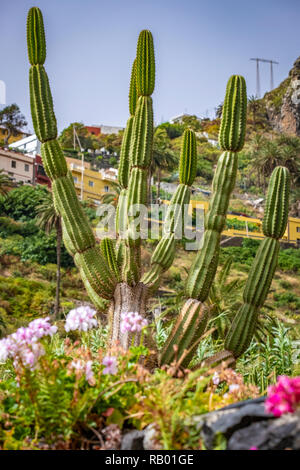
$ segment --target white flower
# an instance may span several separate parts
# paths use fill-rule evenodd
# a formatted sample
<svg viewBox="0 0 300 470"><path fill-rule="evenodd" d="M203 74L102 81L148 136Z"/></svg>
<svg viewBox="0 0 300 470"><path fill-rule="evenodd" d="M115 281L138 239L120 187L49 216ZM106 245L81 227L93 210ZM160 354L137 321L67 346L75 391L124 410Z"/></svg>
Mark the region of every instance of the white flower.
<svg viewBox="0 0 300 470"><path fill-rule="evenodd" d="M92 309L88 306L82 306L77 308L70 311L66 317L65 328L67 332L71 330L74 331L74 330L83 331L87 331L92 328L97 326L97 320L95 317L96 311Z"/></svg>

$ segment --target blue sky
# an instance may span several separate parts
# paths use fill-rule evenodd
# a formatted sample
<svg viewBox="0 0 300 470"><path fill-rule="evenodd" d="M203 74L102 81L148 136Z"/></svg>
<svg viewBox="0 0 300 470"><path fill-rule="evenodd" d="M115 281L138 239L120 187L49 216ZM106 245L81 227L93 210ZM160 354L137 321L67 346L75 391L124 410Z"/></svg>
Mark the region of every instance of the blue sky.
<svg viewBox="0 0 300 470"><path fill-rule="evenodd" d="M28 66L25 29L27 10L32 6L40 7L44 15L47 43L47 57L45 65L49 76L60 130L71 122L80 121L89 124L124 125L128 116L128 87L131 63L134 58L137 38L140 30L146 28L152 31L155 44L157 71L156 88L153 97L156 124L182 112L204 116L207 112L212 113L215 107L222 101L227 80L232 73L245 75L249 95L255 94L255 63L250 61L249 57L260 57L276 60L281 64L274 66L275 86L286 77L295 60L300 54L299 28L300 20L300 0L290 0L105 0L0 0L0 40L1 48L0 79L5 81L7 88L7 105L15 101L26 116L31 130L28 84ZM261 91L268 90L270 78L269 65L261 65Z"/></svg>

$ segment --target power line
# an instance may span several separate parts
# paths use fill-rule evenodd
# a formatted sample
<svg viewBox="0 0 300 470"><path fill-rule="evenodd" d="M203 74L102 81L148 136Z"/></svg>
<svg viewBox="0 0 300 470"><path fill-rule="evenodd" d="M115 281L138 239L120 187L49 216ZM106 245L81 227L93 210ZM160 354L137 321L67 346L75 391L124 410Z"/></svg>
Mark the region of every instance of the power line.
<svg viewBox="0 0 300 470"><path fill-rule="evenodd" d="M270 63L270 89L271 91L274 87L274 79L273 68L273 64L278 64L280 63L273 60L258 58L252 58L249 60L256 61L256 98L260 98L260 75L259 62L268 63Z"/></svg>

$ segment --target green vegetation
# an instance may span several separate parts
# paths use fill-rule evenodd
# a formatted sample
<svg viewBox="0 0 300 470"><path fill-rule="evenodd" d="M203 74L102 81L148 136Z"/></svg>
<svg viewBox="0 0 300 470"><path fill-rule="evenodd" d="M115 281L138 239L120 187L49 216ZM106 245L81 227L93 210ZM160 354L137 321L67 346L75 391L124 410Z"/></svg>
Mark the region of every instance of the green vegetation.
<svg viewBox="0 0 300 470"><path fill-rule="evenodd" d="M47 173L52 181L52 193L43 187L20 186L8 191L10 181L0 176L0 394L0 449L119 449L123 431L154 426L153 446L162 449L204 449L198 425L192 418L235 402L265 394L269 385L276 382L277 375L299 375L300 249L280 249L279 241L285 231L289 210L289 193L296 195L299 188L299 138L259 134L266 129L263 104L253 97L247 100L245 80L234 74L228 81L224 102L217 109L218 117L213 121L185 115L178 124L163 123L154 130L152 100L155 82L155 61L152 33L146 29L140 33L129 85L129 117L124 131L117 136L92 136L81 122L72 124L58 137L50 86L45 68L46 46L42 13L35 7L29 10L27 28L32 120L37 135L42 144L42 158ZM88 202L81 203L77 198L71 173L67 167L65 155L78 157L82 151L93 164L105 157L96 153L100 145L108 150L108 163L115 165L119 156L118 184L101 201L115 205L117 241L107 238L96 240L94 228L97 222L95 211ZM177 229L182 229L183 222L178 211L188 204L195 186L207 185L211 180L212 184L202 246L197 253L185 250L185 238L176 240ZM131 211L133 204L147 205L151 199L171 198L160 187L162 179L179 182L168 207L159 241L149 239L144 243ZM221 238L224 228L245 229L245 223L236 218L226 219L227 211L256 214L256 209L239 199L239 191L248 189L257 196L264 196L268 184L262 224L247 223L249 232L263 231L263 241L244 239L241 246L223 247ZM221 434L214 444L216 449L227 448ZM73 149L74 125L80 140ZM151 176L155 177L156 185L151 189Z"/></svg>

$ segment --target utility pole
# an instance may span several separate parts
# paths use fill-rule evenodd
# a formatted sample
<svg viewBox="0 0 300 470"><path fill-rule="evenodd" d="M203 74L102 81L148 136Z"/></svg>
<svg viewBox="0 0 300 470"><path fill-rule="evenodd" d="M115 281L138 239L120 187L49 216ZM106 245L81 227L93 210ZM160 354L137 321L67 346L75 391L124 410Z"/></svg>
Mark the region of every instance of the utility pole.
<svg viewBox="0 0 300 470"><path fill-rule="evenodd" d="M256 98L259 99L260 97L260 75L259 62L270 63L270 92L274 87L274 83L273 68L273 64L279 64L279 63L273 60L264 59L260 58L252 58L249 60L255 61L256 63Z"/></svg>

